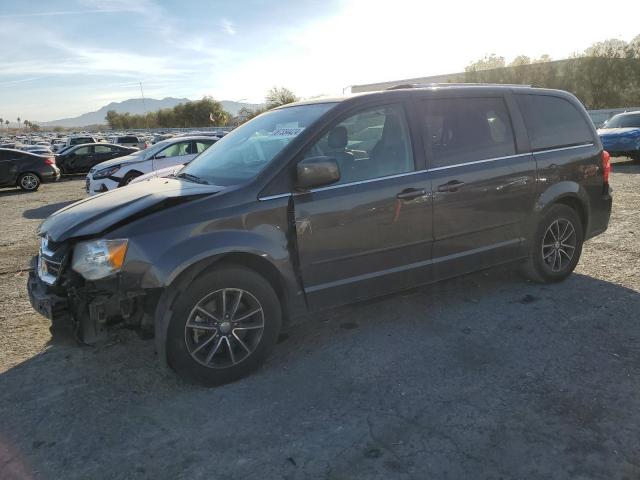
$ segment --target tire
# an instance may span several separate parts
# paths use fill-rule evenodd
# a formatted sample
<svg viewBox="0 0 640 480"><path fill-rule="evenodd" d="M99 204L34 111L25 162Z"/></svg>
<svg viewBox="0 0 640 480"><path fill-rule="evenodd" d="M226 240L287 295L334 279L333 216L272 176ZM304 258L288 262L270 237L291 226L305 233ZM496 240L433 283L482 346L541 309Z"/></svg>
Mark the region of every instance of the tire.
<svg viewBox="0 0 640 480"><path fill-rule="evenodd" d="M206 386L222 385L239 379L254 371L261 365L276 343L281 326L281 308L277 295L269 283L254 271L236 265L218 265L211 271L206 272L196 278L175 300L167 333L167 362L181 378ZM236 306L239 295L241 301ZM222 308L224 302L227 309Z"/></svg>
<svg viewBox="0 0 640 480"><path fill-rule="evenodd" d="M31 192L35 192L40 187L41 181L37 174L30 172L25 172L18 177L17 186L24 191Z"/></svg>
<svg viewBox="0 0 640 480"><path fill-rule="evenodd" d="M141 173L133 171L131 171L126 174L120 182L118 186L118 188L125 186L127 186L132 180L141 175Z"/></svg>
<svg viewBox="0 0 640 480"><path fill-rule="evenodd" d="M565 279L573 272L580 258L584 237L582 223L576 211L567 205L557 204L550 207L547 212L543 214L542 218L537 226L531 242L529 257L523 266L522 273L529 279L539 283L552 283L559 282Z"/></svg>

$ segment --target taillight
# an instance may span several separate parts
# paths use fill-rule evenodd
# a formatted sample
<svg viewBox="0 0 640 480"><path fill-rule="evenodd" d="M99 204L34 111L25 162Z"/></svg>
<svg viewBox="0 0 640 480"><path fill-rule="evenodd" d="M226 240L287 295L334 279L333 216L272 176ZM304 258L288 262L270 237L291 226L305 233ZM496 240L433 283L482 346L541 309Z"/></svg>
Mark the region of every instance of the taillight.
<svg viewBox="0 0 640 480"><path fill-rule="evenodd" d="M602 163L603 175L604 183L607 184L609 183L609 178L611 170L610 158L610 154L605 150L603 150L602 155Z"/></svg>
<svg viewBox="0 0 640 480"><path fill-rule="evenodd" d="M44 160L45 164L49 165L53 165L52 166L56 164L55 159L54 157L49 157Z"/></svg>

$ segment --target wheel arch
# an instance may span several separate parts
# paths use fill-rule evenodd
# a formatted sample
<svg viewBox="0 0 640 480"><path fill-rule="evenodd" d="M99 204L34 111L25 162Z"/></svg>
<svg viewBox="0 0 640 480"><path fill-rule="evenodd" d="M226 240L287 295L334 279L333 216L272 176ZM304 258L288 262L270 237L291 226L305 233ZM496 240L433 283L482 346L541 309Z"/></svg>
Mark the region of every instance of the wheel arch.
<svg viewBox="0 0 640 480"><path fill-rule="evenodd" d="M157 353L163 366L167 366L166 351L166 340L167 330L171 317L172 308L180 292L201 275L213 268L218 264L242 266L251 270L265 278L273 287L280 301L284 327L289 323L293 311L301 308L292 306L290 293L287 281L281 271L270 261L263 256L254 252L244 251L229 251L198 259L177 273L168 286L164 288L157 303L154 318L155 342Z"/></svg>
<svg viewBox="0 0 640 480"><path fill-rule="evenodd" d="M551 206L559 204L565 205L575 210L580 218L584 233L588 232L587 231L589 220L589 203L588 196L583 187L576 182L566 181L555 183L539 196L535 208L538 218L547 211Z"/></svg>

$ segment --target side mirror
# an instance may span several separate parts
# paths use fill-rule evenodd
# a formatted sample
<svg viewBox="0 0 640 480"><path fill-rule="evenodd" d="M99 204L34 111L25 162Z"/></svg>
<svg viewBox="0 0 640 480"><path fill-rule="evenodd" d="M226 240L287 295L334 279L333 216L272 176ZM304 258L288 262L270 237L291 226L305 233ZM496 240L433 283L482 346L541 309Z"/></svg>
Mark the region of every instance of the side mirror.
<svg viewBox="0 0 640 480"><path fill-rule="evenodd" d="M160 153L156 155L155 154L154 159L163 159L167 157L163 154Z"/></svg>
<svg viewBox="0 0 640 480"><path fill-rule="evenodd" d="M340 180L340 170L335 158L324 156L317 156L304 159L297 164L297 178L296 185L299 189L304 190L315 187L319 187L334 183Z"/></svg>

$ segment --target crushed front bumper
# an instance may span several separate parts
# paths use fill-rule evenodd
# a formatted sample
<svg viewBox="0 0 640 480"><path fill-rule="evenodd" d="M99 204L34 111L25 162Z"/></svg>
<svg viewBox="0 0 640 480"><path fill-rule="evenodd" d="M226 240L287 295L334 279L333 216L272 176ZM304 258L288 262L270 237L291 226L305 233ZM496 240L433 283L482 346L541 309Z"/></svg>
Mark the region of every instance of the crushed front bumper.
<svg viewBox="0 0 640 480"><path fill-rule="evenodd" d="M68 299L51 292L46 284L39 279L34 271L30 271L28 279L28 293L31 305L39 313L50 320L54 326L67 326L72 324L73 320L69 307Z"/></svg>
<svg viewBox="0 0 640 480"><path fill-rule="evenodd" d="M28 279L28 295L33 308L52 322L53 329L66 329L71 328L78 340L87 344L95 344L108 339L108 328L120 323L133 328L140 328L143 314L143 302L146 296L143 290L121 288L117 279L103 282L98 286L83 284L77 280L71 280L63 274L62 285L53 286L48 285L39 278L36 271L30 271Z"/></svg>

